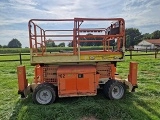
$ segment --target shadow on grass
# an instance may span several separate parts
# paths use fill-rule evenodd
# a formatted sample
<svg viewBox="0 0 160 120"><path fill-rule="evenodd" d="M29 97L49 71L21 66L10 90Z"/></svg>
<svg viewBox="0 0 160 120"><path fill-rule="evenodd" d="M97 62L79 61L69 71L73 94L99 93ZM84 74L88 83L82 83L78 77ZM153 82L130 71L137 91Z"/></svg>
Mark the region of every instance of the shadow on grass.
<svg viewBox="0 0 160 120"><path fill-rule="evenodd" d="M156 116L160 118L160 114L158 113L154 110L142 100L137 99L134 94L130 93L127 92L125 98L121 100L107 100L104 96L101 90L99 90L97 96L91 97L81 97L59 98L54 104L50 105L37 105L32 102L31 94L27 99L17 101L13 112L11 118L10 116L10 120L21 119L25 120L29 119L30 120L77 120L77 119L81 120L82 117L91 116L99 120L128 120L134 119L139 120L145 119L146 120L152 119L150 115L147 114L148 112L153 114L153 116Z"/></svg>

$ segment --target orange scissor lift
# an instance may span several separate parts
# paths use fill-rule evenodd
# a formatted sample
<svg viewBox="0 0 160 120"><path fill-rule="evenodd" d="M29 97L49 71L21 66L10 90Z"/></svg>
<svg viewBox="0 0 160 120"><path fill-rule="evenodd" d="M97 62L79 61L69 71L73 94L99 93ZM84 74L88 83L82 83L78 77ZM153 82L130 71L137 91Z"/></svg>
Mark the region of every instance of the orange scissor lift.
<svg viewBox="0 0 160 120"><path fill-rule="evenodd" d="M35 103L42 104L50 104L56 101L56 97L88 96L93 96L97 94L97 89L103 89L105 96L110 99L120 99L124 97L126 88L129 88L129 91L133 92L137 86L137 62L130 62L130 66L128 78L127 80L124 80L117 78L116 71L116 62L124 61L125 45L125 23L124 19L120 18L75 18L73 19L31 19L28 24L29 30L30 49L30 53L31 65L35 65L35 74L33 82L29 85L26 77L26 73L25 66L18 66L17 69L19 89L18 92L22 98L26 98L29 93L32 92L33 100ZM54 42L63 42L70 43L72 51L62 50L58 52L49 52L47 48L46 49L47 42ZM70 29L55 29L54 25L60 27L67 22L68 26L64 25L67 28L72 25ZM91 43L90 45L95 47L82 47ZM91 49L88 48L95 48Z"/></svg>

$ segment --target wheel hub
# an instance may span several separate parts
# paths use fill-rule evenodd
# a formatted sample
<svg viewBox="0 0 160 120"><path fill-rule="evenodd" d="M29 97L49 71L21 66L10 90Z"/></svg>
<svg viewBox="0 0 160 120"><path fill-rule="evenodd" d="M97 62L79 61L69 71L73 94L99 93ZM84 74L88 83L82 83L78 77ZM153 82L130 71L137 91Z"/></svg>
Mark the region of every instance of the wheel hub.
<svg viewBox="0 0 160 120"><path fill-rule="evenodd" d="M48 96L47 92L43 92L43 93L42 97L43 96L46 98Z"/></svg>
<svg viewBox="0 0 160 120"><path fill-rule="evenodd" d="M115 95L118 91L117 88L114 88L113 91Z"/></svg>
<svg viewBox="0 0 160 120"><path fill-rule="evenodd" d="M50 102L52 98L52 95L50 91L48 90L41 90L43 91L39 91L36 96L38 102L42 104L46 104Z"/></svg>
<svg viewBox="0 0 160 120"><path fill-rule="evenodd" d="M112 90L112 95L114 99L118 99L122 97L124 93L124 91L122 87L123 86L114 86L114 88Z"/></svg>

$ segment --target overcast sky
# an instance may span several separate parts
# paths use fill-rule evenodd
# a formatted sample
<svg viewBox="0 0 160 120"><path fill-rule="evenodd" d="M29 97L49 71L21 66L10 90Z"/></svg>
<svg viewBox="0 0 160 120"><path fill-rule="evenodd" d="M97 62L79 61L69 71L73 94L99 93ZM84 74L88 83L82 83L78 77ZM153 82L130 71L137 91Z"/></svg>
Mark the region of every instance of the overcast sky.
<svg viewBox="0 0 160 120"><path fill-rule="evenodd" d="M22 44L23 47L29 46L28 33L28 21L33 18L48 18L52 19L59 18L64 18L85 17L91 17L96 18L96 17L100 18L103 17L107 18L114 17L121 17L125 19L126 23L126 27L133 27L137 28L143 33L150 33L156 30L160 30L160 0L0 0L0 44L3 45L7 45L9 41L13 39L13 38L17 38Z"/></svg>

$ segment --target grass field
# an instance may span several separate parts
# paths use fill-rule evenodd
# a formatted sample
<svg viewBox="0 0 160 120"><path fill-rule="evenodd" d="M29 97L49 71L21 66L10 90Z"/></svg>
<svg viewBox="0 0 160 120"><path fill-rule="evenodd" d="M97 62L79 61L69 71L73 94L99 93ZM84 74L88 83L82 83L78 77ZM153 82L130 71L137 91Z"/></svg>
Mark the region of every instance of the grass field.
<svg viewBox="0 0 160 120"><path fill-rule="evenodd" d="M104 97L102 91L98 91L98 95L93 97L83 97L65 98L61 98L57 100L55 104L45 106L33 104L31 95L26 99L23 100L19 99L21 97L17 93L17 83L16 68L19 64L19 62L0 62L0 120L89 120L87 119L94 120L156 120L160 119L160 59L154 59L154 56L145 56L139 57L134 56L132 61L137 61L139 64L138 79L138 83L139 87L135 93L131 93L127 92L125 98L121 100L109 100ZM127 76L129 63L130 62L129 57L126 57L126 61L118 63L118 71L120 75L124 78ZM31 81L33 77L33 66L30 66L29 62L23 62L23 65L25 65L27 70L27 78Z"/></svg>

